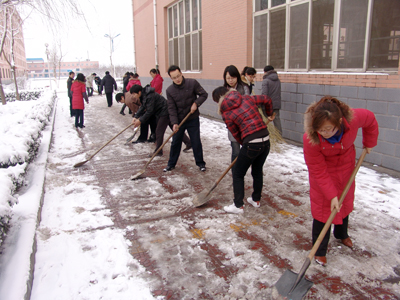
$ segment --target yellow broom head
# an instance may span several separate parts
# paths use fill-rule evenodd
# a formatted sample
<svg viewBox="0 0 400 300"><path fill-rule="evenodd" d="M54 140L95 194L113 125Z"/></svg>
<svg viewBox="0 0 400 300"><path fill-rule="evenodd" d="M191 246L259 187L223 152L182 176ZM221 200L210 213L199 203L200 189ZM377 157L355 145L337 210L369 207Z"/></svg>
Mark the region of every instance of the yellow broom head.
<svg viewBox="0 0 400 300"><path fill-rule="evenodd" d="M269 132L270 142L271 147L270 151L273 152L280 153L282 150L280 145L286 143L278 129L272 124L264 114L262 108L258 107L259 112L263 119L264 123L265 123L267 124L267 128Z"/></svg>

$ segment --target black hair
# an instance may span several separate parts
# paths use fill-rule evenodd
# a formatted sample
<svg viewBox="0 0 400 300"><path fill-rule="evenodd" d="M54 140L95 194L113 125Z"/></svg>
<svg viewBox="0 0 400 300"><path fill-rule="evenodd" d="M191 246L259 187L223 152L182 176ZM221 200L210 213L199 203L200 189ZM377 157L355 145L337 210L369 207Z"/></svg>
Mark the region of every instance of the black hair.
<svg viewBox="0 0 400 300"><path fill-rule="evenodd" d="M138 73L131 73L133 74L133 78L136 79L140 76L139 75Z"/></svg>
<svg viewBox="0 0 400 300"><path fill-rule="evenodd" d="M241 75L247 75L245 74L250 75L256 75L257 73L256 69L252 67L247 67L247 69L246 69L244 74Z"/></svg>
<svg viewBox="0 0 400 300"><path fill-rule="evenodd" d="M160 73L159 69L156 69L154 68L150 70L150 73L156 74L160 74Z"/></svg>
<svg viewBox="0 0 400 300"><path fill-rule="evenodd" d="M70 75L74 74L75 76L75 72L71 71L70 70L69 75Z"/></svg>
<svg viewBox="0 0 400 300"><path fill-rule="evenodd" d="M108 71L106 71L105 74L108 75L111 73Z"/></svg>
<svg viewBox="0 0 400 300"><path fill-rule="evenodd" d="M181 72L181 68L180 70L179 66L175 65L171 65L168 70L168 74L170 77L170 73L174 71L179 70L179 72Z"/></svg>
<svg viewBox="0 0 400 300"><path fill-rule="evenodd" d="M121 101L122 97L124 97L124 94L122 93L117 93L115 97L116 101L119 102Z"/></svg>
<svg viewBox="0 0 400 300"><path fill-rule="evenodd" d="M214 102L218 103L221 97L225 95L225 94L229 92L229 90L228 88L224 86L220 86L213 90L212 94L212 98Z"/></svg>
<svg viewBox="0 0 400 300"><path fill-rule="evenodd" d="M133 93L137 93L142 91L143 89L141 85L138 85L137 84L133 85L130 89L130 93L132 94Z"/></svg>
<svg viewBox="0 0 400 300"><path fill-rule="evenodd" d="M224 84L225 87L229 87L231 86L227 83L226 78L227 72L232 77L237 78L237 85L243 85L243 83L241 79L241 76L237 68L233 65L230 65L226 67L223 74Z"/></svg>
<svg viewBox="0 0 400 300"><path fill-rule="evenodd" d="M77 80L83 82L87 81L86 80L86 76L85 78L84 74L80 73L78 73L76 79Z"/></svg>
<svg viewBox="0 0 400 300"><path fill-rule="evenodd" d="M264 72L268 72L269 71L274 70L274 67L270 65L268 65L264 67Z"/></svg>

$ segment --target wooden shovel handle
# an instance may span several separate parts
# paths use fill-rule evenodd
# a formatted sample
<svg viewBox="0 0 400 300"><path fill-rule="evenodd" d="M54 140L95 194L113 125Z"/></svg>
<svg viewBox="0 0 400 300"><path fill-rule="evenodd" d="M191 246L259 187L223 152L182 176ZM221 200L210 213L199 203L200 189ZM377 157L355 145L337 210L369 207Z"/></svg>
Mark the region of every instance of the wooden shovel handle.
<svg viewBox="0 0 400 300"><path fill-rule="evenodd" d="M152 156L148 162L146 164L144 168L145 170L147 167L156 155L162 150L165 145L176 132L173 131L172 133L164 142L157 150ZM191 110L181 122L178 126L178 130L186 121L190 116L192 114Z"/></svg>
<svg viewBox="0 0 400 300"><path fill-rule="evenodd" d="M317 239L308 256L309 259L312 260L321 243L327 232L333 220L337 213L337 212L336 208L334 208L329 217L322 230ZM365 147L357 163L355 168L352 173L350 178L341 195L339 201L339 207L341 206L347 193L351 186L360 167L367 153L367 151Z"/></svg>
<svg viewBox="0 0 400 300"><path fill-rule="evenodd" d="M131 124L129 125L121 131L115 136L105 144L91 156L90 157L88 160L90 160L99 152L112 141L126 130L134 124Z"/></svg>

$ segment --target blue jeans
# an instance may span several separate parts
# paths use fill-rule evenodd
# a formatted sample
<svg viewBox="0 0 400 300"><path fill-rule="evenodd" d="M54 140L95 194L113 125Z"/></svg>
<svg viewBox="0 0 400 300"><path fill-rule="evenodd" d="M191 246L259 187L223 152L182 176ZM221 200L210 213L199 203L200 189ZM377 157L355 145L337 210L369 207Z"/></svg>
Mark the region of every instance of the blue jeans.
<svg viewBox="0 0 400 300"><path fill-rule="evenodd" d="M170 153L168 164L168 166L175 167L180 155L183 137L186 129L188 133L190 138L190 139L196 164L197 166L201 167L206 165L203 159L203 153L201 141L200 136L200 126L199 117L186 121L174 135L172 139L173 139L171 144Z"/></svg>
<svg viewBox="0 0 400 300"><path fill-rule="evenodd" d="M82 128L84 124L84 116L83 109L77 109L73 110L75 111L75 127L79 127Z"/></svg>
<svg viewBox="0 0 400 300"><path fill-rule="evenodd" d="M253 201L260 201L261 197L262 190L263 184L263 166L268 155L270 150L270 144L269 140L264 142L258 143L247 143L242 146L240 150L233 174L234 203L236 207L242 207L245 201L243 201L245 192L244 189L244 178L250 166L252 167L253 186L253 190L252 197Z"/></svg>

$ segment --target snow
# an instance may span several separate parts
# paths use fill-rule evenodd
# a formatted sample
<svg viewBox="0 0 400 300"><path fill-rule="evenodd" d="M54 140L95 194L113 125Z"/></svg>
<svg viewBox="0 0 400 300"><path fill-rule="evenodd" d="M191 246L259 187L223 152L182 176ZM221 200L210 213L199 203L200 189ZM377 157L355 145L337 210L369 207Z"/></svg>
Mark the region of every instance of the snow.
<svg viewBox="0 0 400 300"><path fill-rule="evenodd" d="M264 168L264 187L273 201L283 208L277 212L265 202L260 210L246 207L244 216L226 214L212 206L196 211L195 221L179 216L178 212L190 206L195 192L192 187L193 179L183 176L177 171L163 177L163 184L154 177L147 177L139 181L122 180L108 185L109 193L120 202L129 201L122 196L127 188L139 195L135 209L128 206L119 212L123 219L155 219L147 224L137 224L121 229L115 226L111 211L105 205L100 186L91 169L71 171L74 164L88 158L88 153L82 151L84 141L86 148L97 149L108 139L93 136L87 130L83 140L72 125L65 90L60 89L48 124L42 132L41 144L37 158L28 166L27 183L19 192L19 203L13 206L12 226L2 248L0 259L0 299L15 300L24 298L29 277L30 257L35 233L37 246L31 300L66 299L156 299L152 294L153 280L146 270L130 253L131 241L126 238L126 232L134 232L142 226L148 230L142 231L139 240L141 245L157 263L162 278L169 278L177 290L184 286L188 298L200 298L207 284L207 289L224 293L235 299L256 299L259 291L255 283L260 281L271 287L282 274L282 270L269 263L261 251L251 249L251 241L241 239L237 233L244 231L261 237L269 242L269 247L290 261L294 269L299 270L308 252L299 250L291 245L297 234L311 238L311 219L308 194L308 173L303 156L302 148L284 144L280 153L270 153ZM398 233L400 226L400 180L361 166L357 176L355 209L351 215L350 228L361 251L368 251L378 255L362 263L350 256L342 263L341 246L331 241L332 248L329 254L329 271L350 283L355 282L354 271L385 278L393 274L392 267L400 264L400 258L392 256L399 250ZM15 160L26 155L25 145L38 127L32 120L52 109L46 93L36 104L31 101L22 103L12 102L0 108L2 134L0 143L8 143L11 147L0 146L0 157L3 161L10 157ZM212 173L213 167L216 171L227 166L230 158L230 148L225 125L219 122L201 118L203 148L213 152L205 157L208 169L207 175L216 180L220 172ZM225 270L240 269L231 278L228 290L226 281L212 273L206 264L207 253L204 249L212 244L225 256L221 261ZM127 158L132 151L115 143L92 159L95 163L113 153ZM10 199L10 187L3 172L21 174L22 170L0 170L0 199ZM136 170L147 162L151 146L145 144L134 149L136 155L146 154L145 158L135 160ZM223 205L228 205L232 189L228 179L214 193L220 197L225 196ZM87 128L97 122L90 111L97 101L91 98L85 122ZM110 125L107 133L111 136L124 128ZM319 273L318 267L313 265L307 272L311 276ZM36 225L42 195L43 204L40 223ZM319 292L320 298L329 297L329 293L322 288ZM175 190L166 192L162 184L173 185ZM161 194L165 195L154 210L153 201L158 201ZM248 173L245 186L251 186L252 180ZM292 202L286 201L284 196L291 193ZM300 226L295 220L302 220L308 226ZM396 284L392 288L400 294L400 286ZM95 116L104 117L99 109ZM295 206L294 200L304 205ZM23 164L12 168L25 168ZM175 214L173 218L160 218ZM286 224L284 229L276 224ZM376 240L377 230L381 238ZM186 167L194 168L194 164Z"/></svg>

